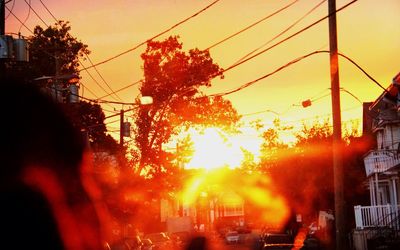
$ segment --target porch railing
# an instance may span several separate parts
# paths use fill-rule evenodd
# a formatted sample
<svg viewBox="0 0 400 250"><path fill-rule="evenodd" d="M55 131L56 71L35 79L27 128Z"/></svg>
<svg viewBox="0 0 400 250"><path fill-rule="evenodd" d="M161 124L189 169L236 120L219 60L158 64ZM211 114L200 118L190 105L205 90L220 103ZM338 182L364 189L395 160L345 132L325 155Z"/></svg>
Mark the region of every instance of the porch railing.
<svg viewBox="0 0 400 250"><path fill-rule="evenodd" d="M356 227L358 229L370 228L383 227L392 227L393 219L400 215L400 205L393 206L389 204L388 205L366 206L356 206L354 207ZM400 225L396 225L397 229Z"/></svg>
<svg viewBox="0 0 400 250"><path fill-rule="evenodd" d="M374 173L379 173L384 172L399 164L400 164L400 154L398 154L397 150L373 150L368 153L364 158L365 169L366 171L366 175L369 176Z"/></svg>

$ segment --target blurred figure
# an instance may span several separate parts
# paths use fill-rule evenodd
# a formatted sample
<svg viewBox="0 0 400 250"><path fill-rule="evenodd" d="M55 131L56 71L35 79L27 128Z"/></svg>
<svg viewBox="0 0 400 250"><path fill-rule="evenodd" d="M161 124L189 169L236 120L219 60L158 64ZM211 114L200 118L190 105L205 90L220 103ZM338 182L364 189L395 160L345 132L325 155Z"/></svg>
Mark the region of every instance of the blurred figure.
<svg viewBox="0 0 400 250"><path fill-rule="evenodd" d="M207 242L206 237L202 236L196 236L192 238L187 246L186 250L206 250L207 248Z"/></svg>
<svg viewBox="0 0 400 250"><path fill-rule="evenodd" d="M74 129L58 105L31 85L19 83L2 83L2 96L0 100L2 111L2 149L0 181L0 196L1 200L0 213L0 219L3 229L0 238L0 244L3 249L69 249L74 250L103 249L98 212L86 190L82 181L82 171L81 166L84 154L85 142L79 132Z"/></svg>

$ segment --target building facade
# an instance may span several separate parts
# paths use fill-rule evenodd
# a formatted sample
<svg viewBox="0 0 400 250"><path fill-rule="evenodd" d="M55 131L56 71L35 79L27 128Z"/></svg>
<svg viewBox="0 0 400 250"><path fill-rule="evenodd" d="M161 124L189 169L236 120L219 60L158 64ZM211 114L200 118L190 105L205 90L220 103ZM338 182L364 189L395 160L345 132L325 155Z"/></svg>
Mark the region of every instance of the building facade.
<svg viewBox="0 0 400 250"><path fill-rule="evenodd" d="M392 84L368 107L366 120L370 121L370 125L364 127L369 127L376 141L376 147L368 152L364 157L364 161L366 177L366 184L368 188L370 197L370 206L355 206L354 208L356 227L352 234L353 244L354 248L358 250L367 249L374 249L385 246L400 249L400 245L395 245L400 243L400 222L399 218L400 212L400 124L400 72L393 80Z"/></svg>

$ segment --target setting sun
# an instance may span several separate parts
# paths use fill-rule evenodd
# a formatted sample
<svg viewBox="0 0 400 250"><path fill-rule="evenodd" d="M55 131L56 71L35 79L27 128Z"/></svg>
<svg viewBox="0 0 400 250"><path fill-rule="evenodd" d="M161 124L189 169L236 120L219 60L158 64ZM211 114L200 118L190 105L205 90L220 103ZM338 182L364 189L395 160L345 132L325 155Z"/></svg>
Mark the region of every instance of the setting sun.
<svg viewBox="0 0 400 250"><path fill-rule="evenodd" d="M193 141L193 146L194 152L192 157L188 164L185 167L189 169L203 168L208 170L223 167L236 168L240 166L244 158L243 150L250 152L256 159L259 155L259 151L261 142L258 137L251 138L245 137L241 134L229 135L217 128L208 128L201 132L194 130L190 131L191 140Z"/></svg>

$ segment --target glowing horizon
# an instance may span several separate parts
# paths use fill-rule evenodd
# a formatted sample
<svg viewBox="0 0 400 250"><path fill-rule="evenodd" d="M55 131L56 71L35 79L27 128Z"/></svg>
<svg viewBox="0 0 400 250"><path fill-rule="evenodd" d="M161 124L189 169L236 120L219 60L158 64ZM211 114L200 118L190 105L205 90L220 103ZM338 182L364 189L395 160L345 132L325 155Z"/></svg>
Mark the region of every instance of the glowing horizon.
<svg viewBox="0 0 400 250"><path fill-rule="evenodd" d="M73 0L62 1L48 0L46 5L58 19L70 21L73 35L89 46L91 60L96 63L135 46L205 7L212 1L155 0L152 5L143 0L110 2L103 0L97 1L95 8L90 2ZM352 58L384 86L388 86L392 79L399 71L397 53L400 49L400 15L400 2L396 0L379 1L371 0L364 0L355 3L338 14L338 48L340 52ZM255 113L268 109L277 112L282 121L294 121L325 114L332 110L329 96L319 100L306 109L294 105L314 96L330 87L329 55L321 54L312 57L293 65L279 73L255 84L251 87L226 97L241 114ZM204 49L268 14L282 7L286 3L271 1L256 1L247 2L232 0L219 2L204 12L158 39L162 40L171 35L179 35L185 51L194 48ZM324 21L296 38L273 49L226 73L224 79L214 79L212 88L205 90L205 94L222 92L232 89L272 71L297 57L319 49L329 48L328 24ZM299 1L287 10L210 50L211 58L222 67L226 68L252 50L258 47L286 28L321 0ZM140 54L144 51L145 45L137 50L102 65L97 68L115 91L142 78L143 74ZM363 101L374 101L383 91L358 69L343 58L339 58L339 72L341 85ZM343 121L362 118L361 108L345 111L356 106L362 106L349 95L342 93L341 100ZM6 32L21 33L27 37L32 34L6 10ZM325 2L321 7L295 26L287 35L291 34L327 14L327 7ZM86 71L81 71L82 83L99 96L105 95ZM131 102L138 93L137 84L117 94L126 102ZM32 2L32 6L48 25L55 22L40 3ZM244 117L245 121L261 119L266 123L271 122L277 115L268 112ZM29 10L26 4L16 2L12 12L23 21ZM31 14L24 24L32 30L35 25L44 24ZM101 106L106 110L121 109L121 105ZM337 0L337 8L345 5L349 1ZM96 98L85 89L84 96L90 98ZM88 61L83 61L84 66L89 66ZM106 111L106 117L112 112ZM115 138L119 136L110 132Z"/></svg>

